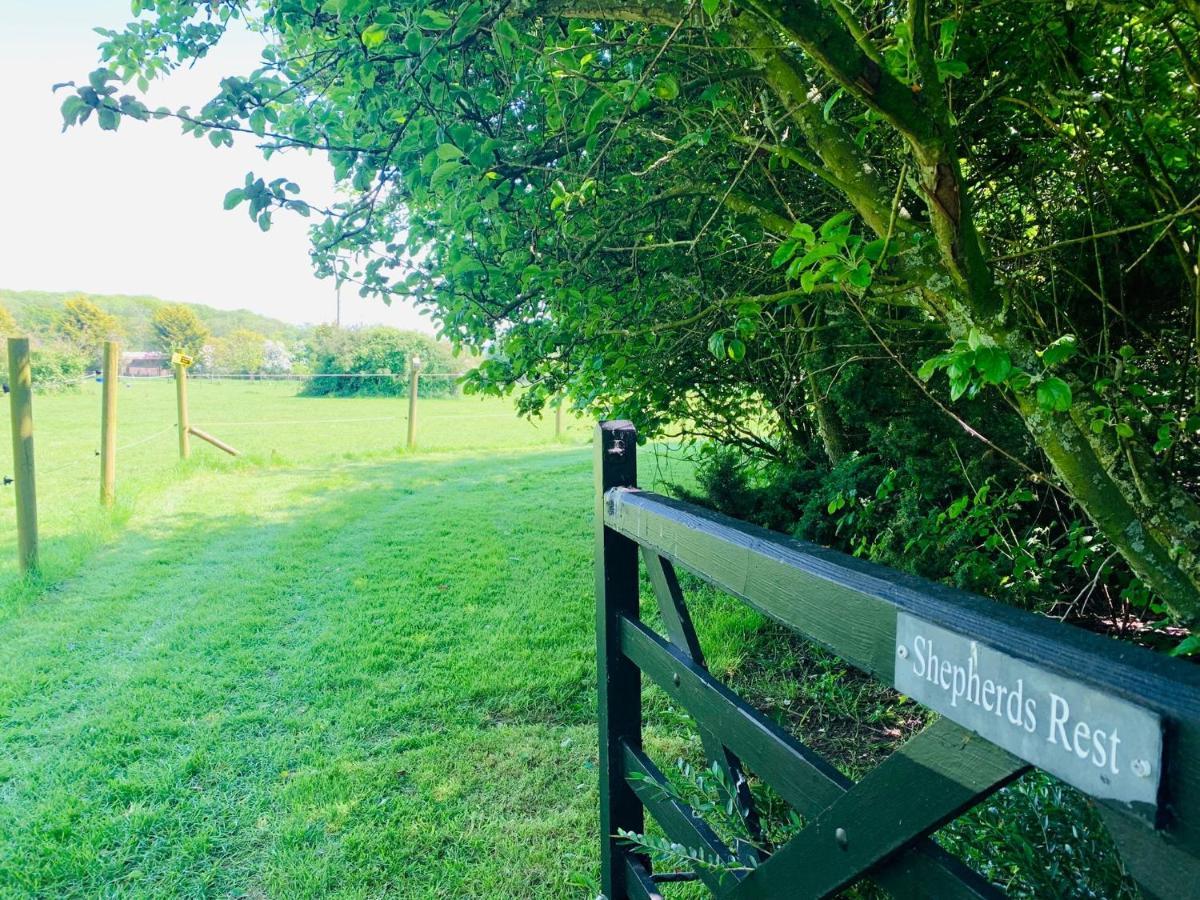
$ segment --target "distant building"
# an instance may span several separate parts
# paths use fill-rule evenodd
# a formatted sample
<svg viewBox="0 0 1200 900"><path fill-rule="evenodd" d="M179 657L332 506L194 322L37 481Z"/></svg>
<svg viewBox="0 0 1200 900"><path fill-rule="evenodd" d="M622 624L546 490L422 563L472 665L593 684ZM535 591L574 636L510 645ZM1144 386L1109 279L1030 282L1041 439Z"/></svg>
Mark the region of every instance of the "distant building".
<svg viewBox="0 0 1200 900"><path fill-rule="evenodd" d="M131 351L122 353L121 358L120 369L122 376L140 377L163 376L172 374L169 355L158 351Z"/></svg>

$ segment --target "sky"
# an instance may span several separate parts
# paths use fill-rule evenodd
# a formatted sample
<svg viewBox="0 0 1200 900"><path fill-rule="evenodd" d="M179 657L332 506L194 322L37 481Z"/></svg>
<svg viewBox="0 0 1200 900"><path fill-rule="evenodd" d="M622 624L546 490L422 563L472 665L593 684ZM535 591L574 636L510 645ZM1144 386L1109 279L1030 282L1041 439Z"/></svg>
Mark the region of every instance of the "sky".
<svg viewBox="0 0 1200 900"><path fill-rule="evenodd" d="M0 83L3 87L3 127L0 131L0 289L155 295L167 300L200 303L227 309L248 309L295 323L318 323L335 319L334 281L314 278L309 261L306 219L277 211L270 232L262 233L241 208L227 213L221 206L225 191L242 184L247 171L272 178L283 174L300 184L304 198L324 203L334 196L328 165L322 157L290 152L264 162L250 139L222 149L181 133L177 122L124 120L118 132L103 132L92 121L63 133L58 109L65 94L50 91L54 82L81 81L99 64L97 26L120 28L130 17L130 0L0 0ZM262 40L242 31L194 68L153 84L146 101L150 108L190 104L196 109L212 96L220 76L247 73L256 66ZM432 332L430 320L397 301L390 307L378 299L361 298L349 284L342 289L342 324L386 324Z"/></svg>

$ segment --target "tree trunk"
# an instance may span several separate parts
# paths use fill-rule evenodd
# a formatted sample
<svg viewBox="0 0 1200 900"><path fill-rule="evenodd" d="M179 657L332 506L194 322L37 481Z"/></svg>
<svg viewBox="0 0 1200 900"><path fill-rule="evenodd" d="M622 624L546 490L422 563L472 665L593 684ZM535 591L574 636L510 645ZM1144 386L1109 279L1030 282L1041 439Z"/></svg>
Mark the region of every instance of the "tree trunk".
<svg viewBox="0 0 1200 900"><path fill-rule="evenodd" d="M792 122L853 208L877 235L902 234L908 226L891 215L891 190L879 182L875 168L839 124L824 120L815 85L780 47L792 42L827 76L884 119L908 145L937 243L936 256L917 263L906 262L904 276L948 324L951 340L976 328L986 341L1008 351L1016 364L1035 362L1031 340L1020 331L1020 323L1004 322L1006 308L972 217L970 194L957 159L958 139L936 77L923 0L910 1L909 22L915 57L927 90L917 93L885 71L833 13L812 0L735 0L743 10L730 25L762 67L764 80L780 99ZM1084 513L1138 574L1181 618L1194 619L1200 611L1200 519L1194 499L1152 466L1153 453L1136 438L1126 439L1119 453L1090 432L1086 392L1078 391L1069 413L1046 413L1028 396L1018 396L1018 409L1031 436ZM540 11L563 16L677 24L689 8L670 0L629 4L608 0L544 0Z"/></svg>

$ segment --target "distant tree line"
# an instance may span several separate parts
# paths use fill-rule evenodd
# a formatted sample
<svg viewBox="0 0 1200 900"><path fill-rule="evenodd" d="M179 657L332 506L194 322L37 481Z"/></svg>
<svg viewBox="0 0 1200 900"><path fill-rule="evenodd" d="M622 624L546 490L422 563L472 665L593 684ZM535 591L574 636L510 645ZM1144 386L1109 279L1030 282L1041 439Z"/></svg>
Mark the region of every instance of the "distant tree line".
<svg viewBox="0 0 1200 900"><path fill-rule="evenodd" d="M87 371L99 368L104 341L122 339L123 331L120 321L83 296L76 296L66 300L51 321L35 336L37 340L32 360L33 379L44 384L79 380ZM0 305L0 361L7 367L7 338L28 333L29 329L23 329L8 309Z"/></svg>
<svg viewBox="0 0 1200 900"><path fill-rule="evenodd" d="M34 379L43 384L76 382L87 373L99 370L104 342L111 340L122 342L126 349L155 350L168 357L178 351L193 357L195 372L214 375L351 374L385 373L378 378L315 378L305 386L305 392L312 396L365 394L401 396L407 394L407 375L412 358L419 355L424 373L444 375L465 368L456 362L448 346L422 334L385 327L351 328L323 325L289 340L270 337L249 327L239 326L217 335L192 305L163 303L138 308L143 318L134 321L116 316L82 294L68 298L49 313L40 305L31 327L23 327L6 307L0 304L0 338L27 333L36 338L33 357ZM454 378L426 378L419 389L422 396L450 396L458 391ZM130 344L130 332L142 335L137 344ZM7 350L0 339L0 362Z"/></svg>
<svg viewBox="0 0 1200 900"><path fill-rule="evenodd" d="M105 312L115 317L120 324L123 345L132 350L150 350L156 347L152 318L154 313L169 302L155 297L106 294L86 294L87 298ZM304 338L307 328L243 309L236 310L220 309L190 302L188 306L213 335L224 336L240 328L262 334L269 339L291 345ZM44 339L53 331L66 300L81 296L81 292L58 292L18 291L0 288L0 305L6 307L27 334Z"/></svg>
<svg viewBox="0 0 1200 900"><path fill-rule="evenodd" d="M310 362L314 376L306 385L305 393L312 396L374 395L389 396L406 396L408 388L408 374L414 356L420 357L420 372L430 375L442 375L459 371L464 367L453 356L448 346L419 333L387 327L345 329L323 324L315 329L309 341ZM424 397L452 396L458 392L457 380L449 377L428 377L419 380L418 395ZM346 374L388 373L375 378L319 377L331 373Z"/></svg>

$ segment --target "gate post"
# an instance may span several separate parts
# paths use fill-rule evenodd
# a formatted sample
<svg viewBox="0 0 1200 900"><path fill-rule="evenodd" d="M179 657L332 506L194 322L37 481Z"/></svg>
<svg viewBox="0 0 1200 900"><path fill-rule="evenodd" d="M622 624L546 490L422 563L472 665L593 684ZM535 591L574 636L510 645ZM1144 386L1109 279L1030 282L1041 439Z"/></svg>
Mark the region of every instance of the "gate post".
<svg viewBox="0 0 1200 900"><path fill-rule="evenodd" d="M641 673L620 649L620 616L639 619L638 544L606 527L604 521L605 492L614 487L636 487L636 431L629 421L608 421L597 424L594 443L594 470L596 494L596 608L601 860L601 883L604 896L612 900L627 899L626 851L615 836L619 828L642 834L644 827L643 806L626 781L622 744L641 750Z"/></svg>

